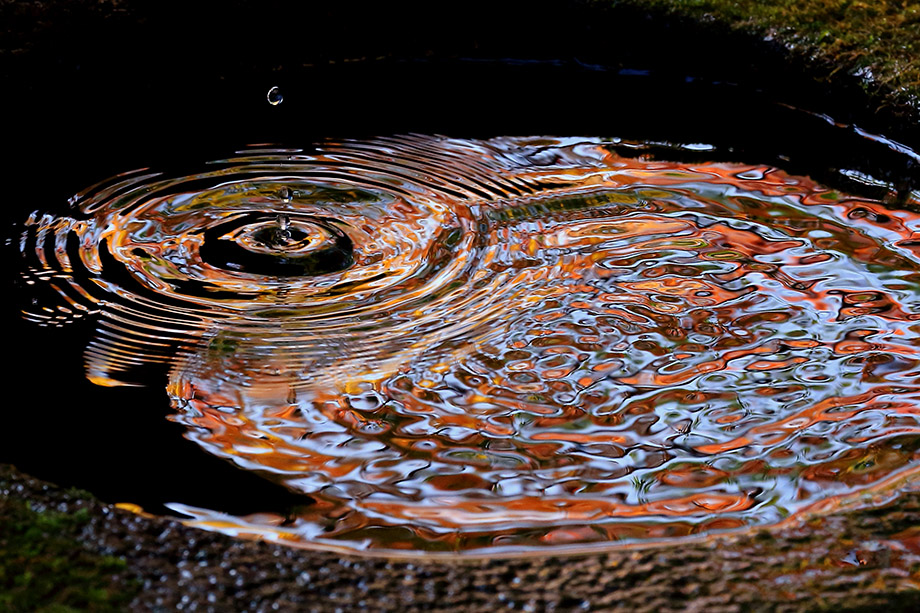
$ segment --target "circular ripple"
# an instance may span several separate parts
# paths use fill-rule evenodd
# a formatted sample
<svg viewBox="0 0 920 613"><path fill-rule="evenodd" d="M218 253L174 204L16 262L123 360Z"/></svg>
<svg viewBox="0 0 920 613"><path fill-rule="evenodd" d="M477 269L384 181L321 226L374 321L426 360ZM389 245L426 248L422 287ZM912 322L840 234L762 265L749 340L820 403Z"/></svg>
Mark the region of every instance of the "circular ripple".
<svg viewBox="0 0 920 613"><path fill-rule="evenodd" d="M332 273L347 269L354 263L353 246L346 233L332 222L300 215L279 214L274 216L244 213L204 232L199 250L203 260L220 269L229 269L267 276L313 276Z"/></svg>
<svg viewBox="0 0 920 613"><path fill-rule="evenodd" d="M678 536L771 523L912 479L920 445L917 373L920 265L912 237L920 218L767 167L720 164L684 164L619 157L611 143L596 139L499 139L484 142L417 137L325 145L314 153L275 150L249 151L196 176L172 178L139 173L120 177L81 194L74 217L32 216L22 244L31 265L26 279L51 290L28 318L59 326L90 313L99 314L99 332L87 351L87 372L95 382L110 385L138 383L146 365L166 364L176 417L204 449L306 495L304 507L286 516L267 514L240 518L174 503L202 526L311 545L398 550L511 550Z"/></svg>

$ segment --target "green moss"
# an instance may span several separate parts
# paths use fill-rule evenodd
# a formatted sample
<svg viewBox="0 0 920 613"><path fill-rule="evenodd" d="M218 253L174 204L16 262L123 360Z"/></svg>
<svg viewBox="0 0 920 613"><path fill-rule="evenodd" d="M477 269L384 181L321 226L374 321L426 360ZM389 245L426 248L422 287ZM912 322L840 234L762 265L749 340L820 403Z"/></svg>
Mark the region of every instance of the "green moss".
<svg viewBox="0 0 920 613"><path fill-rule="evenodd" d="M867 89L880 86L907 102L916 103L920 95L920 0L606 0L606 4L634 7L692 19L721 22L736 30L742 30L764 37L768 36L831 64L831 71L842 70L864 77Z"/></svg>
<svg viewBox="0 0 920 613"><path fill-rule="evenodd" d="M91 518L86 508L71 514L51 511L37 512L31 509L27 502L3 497L0 501L0 611L23 612L64 613L74 611L116 611L123 610L139 587L135 582L125 580L118 575L126 570L124 559L107 556L96 556L84 550L77 541L78 532Z"/></svg>

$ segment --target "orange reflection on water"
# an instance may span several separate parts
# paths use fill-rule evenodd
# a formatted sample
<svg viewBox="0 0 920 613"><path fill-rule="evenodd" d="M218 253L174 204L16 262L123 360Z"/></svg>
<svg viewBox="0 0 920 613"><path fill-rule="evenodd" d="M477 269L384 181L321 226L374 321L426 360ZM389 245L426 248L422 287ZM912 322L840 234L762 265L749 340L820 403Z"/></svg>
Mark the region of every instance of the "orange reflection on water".
<svg viewBox="0 0 920 613"><path fill-rule="evenodd" d="M169 364L169 393L179 420L203 449L305 495L302 509L237 518L178 504L198 525L327 547L454 551L528 548L676 537L780 522L799 511L824 507L911 476L920 450L919 360L920 262L914 243L920 216L832 190L766 166L678 163L619 157L600 139L502 139L475 141L409 137L323 145L315 154L254 154L226 161L220 171L170 181L146 178L85 194L82 219L32 219L39 268L54 269L42 242L77 234L79 249L66 262L82 262L91 275L74 271L50 292L60 300L103 311L99 334L87 351L87 374L102 384L130 384L142 365Z"/></svg>

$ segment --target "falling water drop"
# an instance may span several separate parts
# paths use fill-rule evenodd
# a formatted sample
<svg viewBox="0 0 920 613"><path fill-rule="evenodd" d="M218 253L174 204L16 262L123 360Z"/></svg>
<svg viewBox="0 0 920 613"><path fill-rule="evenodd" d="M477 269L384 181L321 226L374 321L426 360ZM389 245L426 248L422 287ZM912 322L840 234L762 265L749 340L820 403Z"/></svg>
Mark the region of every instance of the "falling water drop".
<svg viewBox="0 0 920 613"><path fill-rule="evenodd" d="M292 193L290 189L286 187L282 187L279 194L283 202L287 203L291 202L292 198Z"/></svg>
<svg viewBox="0 0 920 613"><path fill-rule="evenodd" d="M279 214L277 219L278 226L276 234L276 239L279 245L286 245L291 241L290 222L289 216L284 214Z"/></svg>
<svg viewBox="0 0 920 613"><path fill-rule="evenodd" d="M267 98L268 102L272 105L275 106L279 105L283 100L283 96L282 92L280 88L275 86L268 91Z"/></svg>

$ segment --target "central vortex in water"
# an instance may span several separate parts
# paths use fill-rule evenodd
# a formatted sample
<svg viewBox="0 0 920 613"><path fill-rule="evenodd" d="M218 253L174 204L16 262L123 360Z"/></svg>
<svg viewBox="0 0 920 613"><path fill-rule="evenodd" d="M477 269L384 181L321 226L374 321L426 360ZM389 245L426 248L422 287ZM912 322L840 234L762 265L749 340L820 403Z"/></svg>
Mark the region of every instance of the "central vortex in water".
<svg viewBox="0 0 920 613"><path fill-rule="evenodd" d="M409 137L323 144L315 151L247 150L202 174L178 177L138 173L119 176L80 194L71 216L32 215L22 239L27 277L39 298L26 317L45 325L61 325L93 315L98 332L86 352L87 376L101 385L137 384L158 363L178 420L203 449L305 495L303 507L292 513L235 517L175 502L170 506L201 526L313 546L428 551L501 551L663 538L777 523L797 512L831 509L868 492L893 491L915 477L920 446L920 255L916 238L920 215L847 195L771 167L712 163L689 164L620 157L615 150L639 144L600 139L510 138L481 141Z"/></svg>

